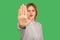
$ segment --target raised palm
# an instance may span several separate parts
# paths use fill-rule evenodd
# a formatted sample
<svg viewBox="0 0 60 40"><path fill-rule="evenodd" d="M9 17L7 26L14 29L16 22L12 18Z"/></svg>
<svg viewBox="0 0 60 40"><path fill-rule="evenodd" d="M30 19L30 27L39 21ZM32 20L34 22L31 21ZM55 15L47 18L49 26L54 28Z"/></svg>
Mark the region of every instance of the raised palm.
<svg viewBox="0 0 60 40"><path fill-rule="evenodd" d="M28 19L27 13L27 9L25 5L24 4L19 8L18 13L18 22L21 27L22 28L29 24L31 21L32 20Z"/></svg>

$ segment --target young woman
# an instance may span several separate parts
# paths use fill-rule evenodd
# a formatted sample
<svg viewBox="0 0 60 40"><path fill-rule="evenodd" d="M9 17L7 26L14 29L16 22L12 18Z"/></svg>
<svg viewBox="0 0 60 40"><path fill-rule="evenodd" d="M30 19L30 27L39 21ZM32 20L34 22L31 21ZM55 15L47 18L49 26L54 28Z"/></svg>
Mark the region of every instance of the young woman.
<svg viewBox="0 0 60 40"><path fill-rule="evenodd" d="M42 27L40 23L36 22L37 11L36 7L33 3L29 3L27 6L27 7L23 4L20 8L18 12L18 28L21 32L21 40L43 40L42 32L42 28L40 27Z"/></svg>

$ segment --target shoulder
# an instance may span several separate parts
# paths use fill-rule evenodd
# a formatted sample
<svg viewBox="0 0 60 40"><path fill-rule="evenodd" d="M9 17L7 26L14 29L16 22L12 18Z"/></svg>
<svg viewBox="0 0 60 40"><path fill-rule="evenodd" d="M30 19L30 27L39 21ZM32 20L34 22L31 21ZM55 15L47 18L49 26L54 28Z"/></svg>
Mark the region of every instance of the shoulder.
<svg viewBox="0 0 60 40"><path fill-rule="evenodd" d="M42 24L39 22L35 22L34 24L34 28L39 31L43 30L42 29Z"/></svg>
<svg viewBox="0 0 60 40"><path fill-rule="evenodd" d="M43 25L39 22L35 21L35 23L33 24L38 25Z"/></svg>
<svg viewBox="0 0 60 40"><path fill-rule="evenodd" d="M33 22L34 27L41 28L42 26L43 25L39 22L35 21L36 22Z"/></svg>

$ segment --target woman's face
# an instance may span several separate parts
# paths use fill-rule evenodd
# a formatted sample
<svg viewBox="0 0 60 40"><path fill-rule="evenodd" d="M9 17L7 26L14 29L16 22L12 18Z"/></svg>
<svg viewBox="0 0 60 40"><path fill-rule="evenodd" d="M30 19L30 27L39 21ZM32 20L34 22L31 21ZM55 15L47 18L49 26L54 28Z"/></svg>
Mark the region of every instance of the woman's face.
<svg viewBox="0 0 60 40"><path fill-rule="evenodd" d="M27 10L28 10L28 18L34 20L35 19L36 11L34 7L33 6L29 6Z"/></svg>

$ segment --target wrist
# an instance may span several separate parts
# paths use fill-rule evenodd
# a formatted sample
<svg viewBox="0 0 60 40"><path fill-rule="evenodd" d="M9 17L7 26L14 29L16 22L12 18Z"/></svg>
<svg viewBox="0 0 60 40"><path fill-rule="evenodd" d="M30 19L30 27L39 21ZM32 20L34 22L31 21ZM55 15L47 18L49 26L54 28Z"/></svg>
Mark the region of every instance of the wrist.
<svg viewBox="0 0 60 40"><path fill-rule="evenodd" d="M22 29L26 29L26 26L19 25L20 28Z"/></svg>

